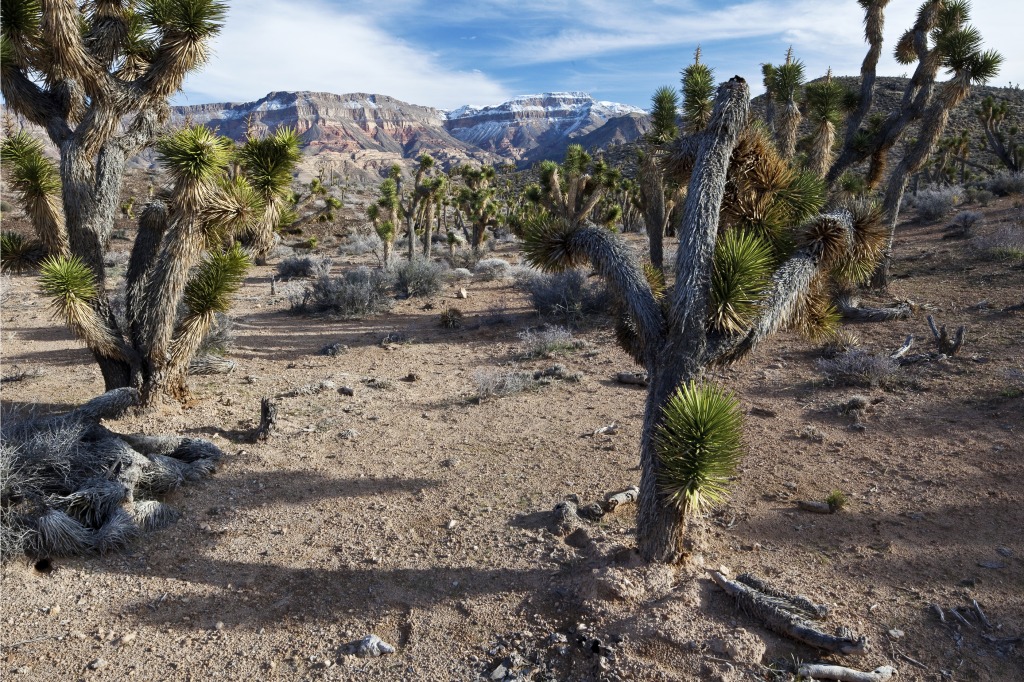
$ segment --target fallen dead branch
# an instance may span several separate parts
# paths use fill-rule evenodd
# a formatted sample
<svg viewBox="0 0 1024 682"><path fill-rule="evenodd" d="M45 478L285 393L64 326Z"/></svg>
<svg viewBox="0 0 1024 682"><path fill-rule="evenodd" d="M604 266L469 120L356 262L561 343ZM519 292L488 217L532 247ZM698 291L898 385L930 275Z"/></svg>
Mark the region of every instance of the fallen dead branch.
<svg viewBox="0 0 1024 682"><path fill-rule="evenodd" d="M648 382L647 374L643 372L621 372L616 375L616 382L629 385L647 386Z"/></svg>
<svg viewBox="0 0 1024 682"><path fill-rule="evenodd" d="M816 628L807 618L821 617L821 609L805 598L793 597L771 588L752 576L741 576L734 581L727 578L719 571L711 570L710 574L715 583L736 600L739 606L752 617L758 619L771 630L819 649L849 655L859 655L865 653L867 646L866 636L854 639L847 629L841 627L838 635L830 635Z"/></svg>
<svg viewBox="0 0 1024 682"><path fill-rule="evenodd" d="M860 301L851 294L848 293L837 297L836 303L842 316L847 319L869 322L878 322L908 319L912 313L912 306L905 301L882 307L868 307L860 305Z"/></svg>
<svg viewBox="0 0 1024 682"><path fill-rule="evenodd" d="M859 671L847 667L823 664L804 664L799 667L798 676L802 678L809 678L815 680L836 680L840 682L884 682L891 679L898 672L890 666L882 666L870 672Z"/></svg>
<svg viewBox="0 0 1024 682"><path fill-rule="evenodd" d="M639 493L639 489L636 485L631 487L623 491L616 493L611 493L606 496L605 505L607 512L613 512L619 507L623 505L636 502Z"/></svg>

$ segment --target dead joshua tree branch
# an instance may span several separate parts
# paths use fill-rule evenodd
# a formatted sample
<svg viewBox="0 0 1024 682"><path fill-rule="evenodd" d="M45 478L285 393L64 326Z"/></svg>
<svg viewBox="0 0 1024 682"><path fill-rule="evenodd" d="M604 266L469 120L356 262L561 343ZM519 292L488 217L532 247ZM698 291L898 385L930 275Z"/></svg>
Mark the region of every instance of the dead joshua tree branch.
<svg viewBox="0 0 1024 682"><path fill-rule="evenodd" d="M265 442L269 439L276 427L277 413L277 407L270 397L264 397L261 401L261 418L260 423L255 433L254 438L255 442Z"/></svg>
<svg viewBox="0 0 1024 682"><path fill-rule="evenodd" d="M956 354L960 349L964 343L967 329L965 325L961 325L957 330L953 338L951 340L945 324L938 328L932 315L928 315L927 320L938 348L938 352L950 357Z"/></svg>
<svg viewBox="0 0 1024 682"><path fill-rule="evenodd" d="M809 678L815 680L836 680L840 682L884 682L893 678L897 673L896 669L890 666L882 666L870 672L864 672L841 666L822 664L805 664L800 666L797 673L800 678Z"/></svg>
<svg viewBox="0 0 1024 682"><path fill-rule="evenodd" d="M710 574L712 579L750 615L762 622L773 631L819 649L849 655L862 655L868 646L866 636L854 639L842 629L838 635L829 635L816 628L807 619L814 611L809 611L803 600L798 600L775 590L766 593L746 582L730 580L719 572L712 570ZM750 576L744 577L760 586L764 585Z"/></svg>
<svg viewBox="0 0 1024 682"><path fill-rule="evenodd" d="M908 319L912 313L912 307L908 302L903 302L890 306L872 308L861 306L858 299L850 292L845 292L836 297L836 304L842 316L846 319L870 322L878 322Z"/></svg>
<svg viewBox="0 0 1024 682"><path fill-rule="evenodd" d="M631 487L623 491L617 493L611 494L606 498L605 505L607 512L614 512L620 506L636 502L639 494L639 488L635 486Z"/></svg>

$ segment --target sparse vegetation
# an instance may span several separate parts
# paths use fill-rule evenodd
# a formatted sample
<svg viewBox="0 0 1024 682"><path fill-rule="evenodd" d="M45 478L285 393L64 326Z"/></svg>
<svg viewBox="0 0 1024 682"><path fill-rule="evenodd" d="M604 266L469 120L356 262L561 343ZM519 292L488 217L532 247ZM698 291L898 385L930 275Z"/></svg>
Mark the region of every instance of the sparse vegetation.
<svg viewBox="0 0 1024 682"><path fill-rule="evenodd" d="M1024 260L1024 227L1017 225L1006 225L988 234L976 236L972 241L972 246L991 258L1000 260L1019 261Z"/></svg>
<svg viewBox="0 0 1024 682"><path fill-rule="evenodd" d="M322 257L308 256L294 256L286 258L279 262L275 268L278 278L285 281L298 278L316 278L329 275L332 267L332 259Z"/></svg>
<svg viewBox="0 0 1024 682"><path fill-rule="evenodd" d="M899 362L888 356L874 354L859 348L853 348L830 358L819 359L816 363L817 368L829 383L836 385L878 387L886 385L893 381L900 371Z"/></svg>
<svg viewBox="0 0 1024 682"><path fill-rule="evenodd" d="M457 329L462 327L464 323L464 314L457 308L449 307L444 309L440 315L439 320L441 327L448 329Z"/></svg>
<svg viewBox="0 0 1024 682"><path fill-rule="evenodd" d="M985 182L985 189L993 193L998 196L1008 196L1024 194L1024 171L1001 171Z"/></svg>
<svg viewBox="0 0 1024 682"><path fill-rule="evenodd" d="M391 295L393 280L387 273L381 270L359 267L345 272L338 276L321 276L307 284L301 291L291 295L289 299L292 312L300 313L329 313L345 318L357 318L377 314L388 310L393 302Z"/></svg>
<svg viewBox="0 0 1024 682"><path fill-rule="evenodd" d="M532 305L542 316L557 320L568 326L580 326L587 317L603 313L608 311L610 302L606 288L599 284L589 282L583 272L576 270L568 270L563 272L547 273L524 270L518 284L529 293Z"/></svg>
<svg viewBox="0 0 1024 682"><path fill-rule="evenodd" d="M919 218L924 221L929 222L936 221L950 214L960 201L964 191L958 188L938 187L923 190L916 194L907 196L909 206L916 210Z"/></svg>
<svg viewBox="0 0 1024 682"><path fill-rule="evenodd" d="M566 328L558 326L546 326L538 329L527 329L518 334L523 350L523 356L527 358L550 358L557 354L576 350L585 347L585 342L575 339L571 331Z"/></svg>
<svg viewBox="0 0 1024 682"><path fill-rule="evenodd" d="M505 260L498 258L486 258L477 262L473 269L473 274L475 278L483 281L488 281L507 278L511 275L512 269L511 265Z"/></svg>
<svg viewBox="0 0 1024 682"><path fill-rule="evenodd" d="M420 259L408 260L394 266L392 272L396 291L401 295L413 297L424 297L436 295L442 288L445 276L445 268L439 264L434 262Z"/></svg>

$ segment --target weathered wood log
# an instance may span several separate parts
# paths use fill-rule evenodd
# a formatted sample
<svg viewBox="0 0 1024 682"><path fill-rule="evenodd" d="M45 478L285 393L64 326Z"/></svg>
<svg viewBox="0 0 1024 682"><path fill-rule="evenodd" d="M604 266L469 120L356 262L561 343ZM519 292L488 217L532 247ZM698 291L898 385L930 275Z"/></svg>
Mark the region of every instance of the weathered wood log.
<svg viewBox="0 0 1024 682"><path fill-rule="evenodd" d="M815 648L847 655L859 655L865 653L867 646L866 636L855 639L843 631L838 635L829 635L817 629L801 615L804 610L796 606L792 600L765 593L743 582L730 580L718 571L710 570L710 574L715 583L734 599L746 613L764 623L769 629Z"/></svg>
<svg viewBox="0 0 1024 682"><path fill-rule="evenodd" d="M608 512L614 512L618 507L626 504L635 503L639 494L639 489L636 485L631 487L623 491L615 493L610 493L606 496L605 507Z"/></svg>
<svg viewBox="0 0 1024 682"><path fill-rule="evenodd" d="M796 503L798 507L802 510L815 513L826 514L830 514L835 513L833 509L828 503L819 501L812 501L798 500Z"/></svg>
<svg viewBox="0 0 1024 682"><path fill-rule="evenodd" d="M945 324L938 328L932 315L928 315L927 320L937 346L938 352L947 356L953 356L960 350L965 340L967 329L965 325L961 325L957 330L951 339Z"/></svg>
<svg viewBox="0 0 1024 682"><path fill-rule="evenodd" d="M737 576L736 580L766 595L785 601L789 609L798 612L802 615L813 620L819 620L824 618L828 615L829 609L823 605L816 604L808 598L801 595L790 595L774 588L752 574L745 573Z"/></svg>
<svg viewBox="0 0 1024 682"><path fill-rule="evenodd" d="M644 372L621 372L616 375L616 382L629 385L647 386L648 382L648 375Z"/></svg>
<svg viewBox="0 0 1024 682"><path fill-rule="evenodd" d="M992 625L984 613L979 604L976 600L972 599L972 605L975 612L986 629L991 629Z"/></svg>
<svg viewBox="0 0 1024 682"><path fill-rule="evenodd" d="M905 340L902 346L889 356L893 359L899 359L906 355L913 343L914 339L914 335L908 335Z"/></svg>
<svg viewBox="0 0 1024 682"><path fill-rule="evenodd" d="M860 305L860 301L850 294L838 296L836 300L837 307L844 318L854 320L869 322L878 322L908 319L912 313L912 308L909 303L901 302L889 306L879 307L868 307Z"/></svg>
<svg viewBox="0 0 1024 682"><path fill-rule="evenodd" d="M896 669L890 666L882 666L870 672L865 672L841 666L822 664L804 664L799 667L797 675L801 678L807 678L815 680L835 680L841 682L885 682L891 679L897 673Z"/></svg>
<svg viewBox="0 0 1024 682"><path fill-rule="evenodd" d="M261 401L261 416L260 423L255 433L254 438L255 442L266 442L270 437L276 428L277 412L277 405L268 397L264 397Z"/></svg>

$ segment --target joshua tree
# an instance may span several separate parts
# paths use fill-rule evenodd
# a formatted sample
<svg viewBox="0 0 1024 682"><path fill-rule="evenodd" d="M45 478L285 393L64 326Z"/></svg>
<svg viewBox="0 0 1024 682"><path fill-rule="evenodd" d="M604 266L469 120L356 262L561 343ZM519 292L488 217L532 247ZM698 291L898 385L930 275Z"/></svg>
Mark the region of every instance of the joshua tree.
<svg viewBox="0 0 1024 682"><path fill-rule="evenodd" d="M920 7L914 25L903 34L895 48L896 59L903 64L917 66L904 91L900 107L875 121L867 116L873 102L877 63L881 52L884 10L889 0L859 0L865 11L865 35L870 47L862 65L858 105L848 119L842 150L826 175L826 183L831 187L855 164L870 160L867 185L872 189L882 181L889 152L903 138L911 123L919 122L920 128L918 135L891 173L884 192L883 211L889 227L889 245L872 282L879 287L887 285L892 243L900 207L909 177L921 169L944 130L950 111L968 95L973 84L986 82L997 73L1002 58L997 52L983 50L981 34L969 23L970 3L966 0L926 0ZM949 71L951 79L940 86L935 85L941 69Z"/></svg>
<svg viewBox="0 0 1024 682"><path fill-rule="evenodd" d="M797 133L802 116L797 101L804 83L804 66L801 61L794 59L792 47L787 50L786 61L780 65L771 67L770 71L772 80L770 91L772 100L779 108L775 111L776 125L776 135L780 151L785 159L791 159L795 153Z"/></svg>
<svg viewBox="0 0 1024 682"><path fill-rule="evenodd" d="M1011 172L1020 172L1024 166L1024 146L1017 139L1020 129L1018 125L1013 125L1007 131L1002 129L1009 113L1009 106L1007 101L996 101L994 97L987 96L977 111L977 115L985 130L985 138L990 149Z"/></svg>
<svg viewBox="0 0 1024 682"><path fill-rule="evenodd" d="M700 61L701 49L698 45L695 51L694 58L694 63L686 67L682 73L683 115L686 126L686 132L691 134L703 130L710 119L715 91L715 84L713 70Z"/></svg>
<svg viewBox="0 0 1024 682"><path fill-rule="evenodd" d="M672 146L668 168L688 177L688 191L682 212L674 281L670 284L650 270L645 270L625 242L611 231L554 212L524 233L524 247L531 262L544 270L555 271L588 263L609 282L619 301L618 340L648 372L649 384L641 443L641 477L637 535L642 555L652 561L676 561L683 555L686 518L721 497L737 458L739 419L735 399L706 380L705 369L736 360L779 329L794 324L821 324L819 284L834 269L862 274L869 271L880 246L873 213L861 210L816 214L820 201L801 207L803 199L788 208L793 223L774 243L758 235L757 226L735 219L749 199L740 195L756 181L751 175L774 169L791 173L760 129L748 127L749 91L744 80L736 78L720 86L709 123L703 131L682 138ZM782 192L772 199L777 203L799 192ZM764 164L755 163L758 154L776 155ZM808 209L815 217L802 220Z"/></svg>
<svg viewBox="0 0 1024 682"><path fill-rule="evenodd" d="M62 238L41 231L54 257L48 270L48 291L57 295L57 309L88 344L101 369L108 388L143 384L147 401L167 378L177 306L185 292L188 269L195 265L214 220L237 229L240 214L265 216L264 237L272 226L272 211L259 211L249 185L219 182L231 150L217 136L192 128L163 142L160 150L176 185L165 203L145 210L133 256L135 285L146 282L132 331L121 328L108 299L103 250L112 230L126 162L154 141L169 113L167 98L180 89L184 77L207 61L210 41L220 30L227 6L218 0L105 1L80 4L67 0L4 2L0 70L3 97L11 109L43 128L60 153L59 171L62 220L68 245L66 258L60 258ZM53 181L39 187L53 197Z"/></svg>
<svg viewBox="0 0 1024 682"><path fill-rule="evenodd" d="M842 118L842 109L847 97L847 90L832 79L831 69L828 70L825 80L807 85L805 89L805 96L807 115L812 127L810 146L807 162L807 169L820 177L825 176L833 160L836 129Z"/></svg>
<svg viewBox="0 0 1024 682"><path fill-rule="evenodd" d="M459 172L466 185L460 189L458 196L458 205L469 220L471 227L469 242L474 252L478 251L483 243L486 229L497 225L499 206L496 196L496 190L492 185L496 174L492 166L484 166L477 168L466 165L460 168Z"/></svg>
<svg viewBox="0 0 1024 682"><path fill-rule="evenodd" d="M394 241L399 223L399 218L401 207L397 178L402 174L399 166L394 165L388 177L382 182L379 188L380 196L376 204L368 208L368 215L373 223L376 231L383 243L383 267L388 268L391 262ZM382 221L380 211L387 211L386 218Z"/></svg>
<svg viewBox="0 0 1024 682"><path fill-rule="evenodd" d="M640 204L649 242L649 255L652 266L659 270L663 270L663 241L675 206L680 198L683 188L679 186L667 186L660 162L662 148L676 139L679 133L677 122L679 114L679 105L677 91L669 86L663 86L652 95L651 129L645 138L643 147L640 153L639 181L638 186ZM686 89L686 72L684 71L684 92Z"/></svg>
<svg viewBox="0 0 1024 682"><path fill-rule="evenodd" d="M439 208L443 211L443 203L448 187L448 178L444 173L428 180L423 186L425 195L423 203L425 213L423 235L423 254L426 259L430 259L431 254L435 220L440 233L440 221Z"/></svg>
<svg viewBox="0 0 1024 682"><path fill-rule="evenodd" d="M71 249L69 253L53 252L43 263L40 283L55 315L100 358L108 388L119 383L141 389L144 404L151 405L164 393L183 400L189 394L185 380L189 365L218 314L226 312L248 266L250 256L232 241L234 237L268 224L266 215L274 210L275 200L285 193L298 152L298 139L293 130L285 129L266 139L249 139L241 148L201 126L183 129L158 141L157 155L172 182L139 216L139 232L129 260L125 283L124 317L98 312L110 308L103 285L85 259ZM22 175L24 154L5 154L4 163L12 167L14 175ZM228 178L229 166L237 159L241 173ZM18 145L18 137L5 140L5 149Z"/></svg>
<svg viewBox="0 0 1024 682"><path fill-rule="evenodd" d="M776 67L770 63L761 63L763 81L763 85L765 89L764 99L765 105L765 122L770 132L775 133L775 100L773 90L775 79L775 71Z"/></svg>
<svg viewBox="0 0 1024 682"><path fill-rule="evenodd" d="M410 261L415 260L416 244L416 222L419 216L419 210L427 194L427 187L425 183L425 178L430 170L434 167L435 161L431 156L425 154L419 157L412 188L405 206L401 206L402 212L405 217L408 240L408 256ZM402 195L402 172L394 173L396 166L392 166L392 175L398 183L396 196L400 199Z"/></svg>
<svg viewBox="0 0 1024 682"><path fill-rule="evenodd" d="M579 226L590 218L606 193L615 183L616 174L602 159L595 160L576 143L568 146L563 163L559 164L553 161L545 161L540 164L540 185L532 187L527 196L538 203L552 215L570 225ZM607 217L602 217L600 223L608 222Z"/></svg>

